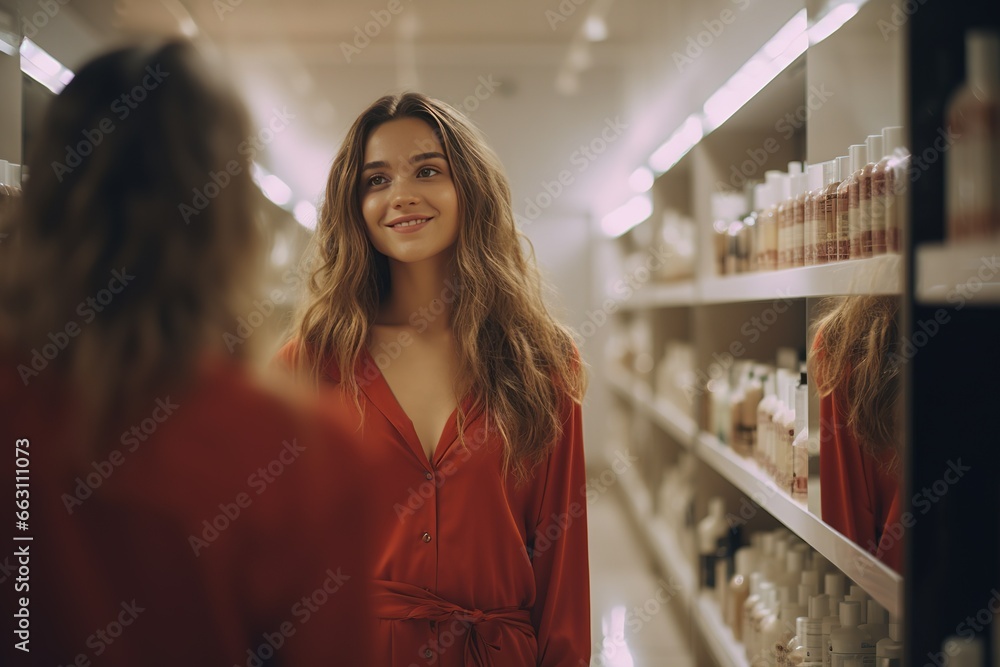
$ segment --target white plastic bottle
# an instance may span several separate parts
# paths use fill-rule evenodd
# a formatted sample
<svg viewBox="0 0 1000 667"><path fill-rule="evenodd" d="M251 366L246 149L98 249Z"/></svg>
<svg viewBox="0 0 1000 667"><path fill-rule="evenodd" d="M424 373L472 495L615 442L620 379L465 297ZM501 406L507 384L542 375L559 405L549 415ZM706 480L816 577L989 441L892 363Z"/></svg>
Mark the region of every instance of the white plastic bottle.
<svg viewBox="0 0 1000 667"><path fill-rule="evenodd" d="M725 507L723 499L719 497L713 497L709 500L708 509L708 515L699 522L697 528L697 536L699 555L699 562L700 584L702 588L715 589L715 563L720 540L724 540L728 531L728 525L725 519Z"/></svg>
<svg viewBox="0 0 1000 667"><path fill-rule="evenodd" d="M843 667L843 663L846 658L861 658L867 666L874 667L875 651L875 645L868 634L859 628L861 617L861 604L855 601L841 602L840 611L840 627L831 631L830 640L831 667Z"/></svg>
<svg viewBox="0 0 1000 667"><path fill-rule="evenodd" d="M791 445L791 477L789 485L789 492L794 499L805 502L808 496L809 454L807 409L808 411L808 382L805 364L801 364L799 382L795 390L795 435Z"/></svg>
<svg viewBox="0 0 1000 667"><path fill-rule="evenodd" d="M894 622L889 624L888 637L879 640L876 645L876 667L902 667L903 653L903 645L901 641L901 624Z"/></svg>
<svg viewBox="0 0 1000 667"><path fill-rule="evenodd" d="M867 609L866 622L859 627L870 636L873 642L877 642L884 638L888 637L888 620L887 611L874 600L869 599L867 602Z"/></svg>
<svg viewBox="0 0 1000 667"><path fill-rule="evenodd" d="M949 636L942 644L942 651L945 657L944 662L944 667L984 667L985 653L982 640L978 637L968 639L958 636Z"/></svg>

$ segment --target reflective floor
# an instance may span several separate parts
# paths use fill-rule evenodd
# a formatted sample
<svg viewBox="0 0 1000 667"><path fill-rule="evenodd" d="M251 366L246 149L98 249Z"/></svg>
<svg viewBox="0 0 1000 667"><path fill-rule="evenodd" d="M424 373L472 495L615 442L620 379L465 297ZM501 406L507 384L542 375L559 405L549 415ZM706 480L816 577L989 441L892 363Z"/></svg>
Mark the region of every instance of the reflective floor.
<svg viewBox="0 0 1000 667"><path fill-rule="evenodd" d="M691 627L689 618L678 618L665 603L676 591L655 572L633 528L617 494L609 492L600 495L588 505L591 574L593 655L590 667L689 667L696 665L688 649Z"/></svg>

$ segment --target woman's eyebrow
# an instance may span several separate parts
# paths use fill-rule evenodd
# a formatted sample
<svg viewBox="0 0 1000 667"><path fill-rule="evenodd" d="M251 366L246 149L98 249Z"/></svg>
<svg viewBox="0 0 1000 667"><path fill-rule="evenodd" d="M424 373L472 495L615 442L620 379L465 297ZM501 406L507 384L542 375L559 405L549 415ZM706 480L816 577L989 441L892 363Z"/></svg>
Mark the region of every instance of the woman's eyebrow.
<svg viewBox="0 0 1000 667"><path fill-rule="evenodd" d="M435 158L447 161L446 157L443 153L437 152L427 152L412 156L409 161L413 163ZM364 164L361 171L364 172L375 169L385 169L389 167L389 163L381 160L367 163Z"/></svg>

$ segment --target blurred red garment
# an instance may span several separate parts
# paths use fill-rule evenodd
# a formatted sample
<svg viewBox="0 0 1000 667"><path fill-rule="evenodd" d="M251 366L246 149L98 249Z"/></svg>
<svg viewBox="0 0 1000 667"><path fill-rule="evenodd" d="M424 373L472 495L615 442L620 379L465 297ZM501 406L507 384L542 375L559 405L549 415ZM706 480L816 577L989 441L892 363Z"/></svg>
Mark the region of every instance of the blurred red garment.
<svg viewBox="0 0 1000 667"><path fill-rule="evenodd" d="M835 391L820 399L820 482L822 519L897 572L902 572L904 555L904 530L900 492L900 475L889 470L894 454L888 450L878 459L863 449L852 429L846 425L847 408L843 404L842 392ZM823 354L821 346L817 346L816 353Z"/></svg>
<svg viewBox="0 0 1000 667"><path fill-rule="evenodd" d="M328 416L263 389L239 364L224 358L205 358L188 389L151 400L148 418L122 426L121 438L82 469L69 466L65 452L75 436L74 400L43 373L26 388L10 363L0 379L0 441L4 446L4 478L13 493L15 446L30 460L30 541L12 543L28 550L29 585L13 590L20 561L6 546L0 570L5 599L3 664L142 666L372 665L372 627L366 568L370 562L367 502L360 482L367 477L360 448L347 445L353 435ZM9 631L20 596L29 599L30 654L13 648L19 639Z"/></svg>
<svg viewBox="0 0 1000 667"><path fill-rule="evenodd" d="M429 461L411 422L400 406L368 350L364 350L355 371L363 415L343 390L325 399L329 412L351 416L361 429L362 442L372 455L375 473L367 481L373 492L372 518L378 550L375 560L375 612L378 618L376 647L385 652L372 664L390 667L434 666L577 667L590 663L590 607L585 475L581 407L566 399L563 437L545 461L534 469L526 484L502 476L502 444L497 433L487 430L483 412L470 413L473 399L466 397L461 404L468 415L462 446L453 413ZM298 367L294 341L279 351L278 360L290 368ZM325 382L338 386L341 376L334 361L325 369Z"/></svg>

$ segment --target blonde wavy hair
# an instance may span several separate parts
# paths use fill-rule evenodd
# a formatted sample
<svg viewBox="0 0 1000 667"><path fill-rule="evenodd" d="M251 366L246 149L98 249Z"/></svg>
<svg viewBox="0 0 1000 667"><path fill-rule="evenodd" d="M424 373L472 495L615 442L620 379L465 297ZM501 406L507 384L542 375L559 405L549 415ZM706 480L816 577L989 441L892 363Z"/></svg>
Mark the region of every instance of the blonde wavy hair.
<svg viewBox="0 0 1000 667"><path fill-rule="evenodd" d="M821 316L815 325L814 347L817 353L812 356L812 370L821 398L833 393L846 412L846 426L854 432L861 447L876 458L891 460L890 468L897 468L900 442L901 409L898 324L899 298L890 296L849 296L828 299L821 306Z"/></svg>
<svg viewBox="0 0 1000 667"><path fill-rule="evenodd" d="M503 441L505 473L513 470L521 481L546 456L562 434L565 399L582 402L587 379L570 331L549 314L542 299L542 281L533 260L521 249L526 237L516 228L508 182L498 158L477 129L453 107L415 92L378 99L355 120L334 160L314 236L314 268L308 281L308 297L296 317L296 341L302 366L316 382L331 359L339 369L354 369L369 339L370 328L391 286L387 259L368 241L361 206L361 172L366 144L372 132L383 123L402 118L418 118L435 131L447 158L457 193L461 222L455 257L457 291L450 324L455 337L463 386L456 387L459 397L474 391L473 410L481 406ZM357 382L352 372L341 372L342 384L359 406ZM466 416L459 406L457 427L462 438Z"/></svg>
<svg viewBox="0 0 1000 667"><path fill-rule="evenodd" d="M33 355L73 322L79 330L41 372L22 376L25 384L40 383L39 388L68 387L82 402L80 413L91 441L109 436L115 423L147 412L157 393L187 380L205 349L222 347L223 333L235 330L237 314L246 311L262 246L255 213L249 156L237 149L248 136L249 121L240 102L218 78L205 73L207 61L187 42L173 41L149 47L128 47L90 61L50 104L28 160L29 175L19 207L2 225L10 238L0 245L0 348L30 369ZM106 305L83 306L108 288L114 271L133 276ZM130 108L113 102L143 86L147 96ZM202 209L194 191L208 195ZM78 161L67 154L70 147L78 154ZM250 353L238 346L237 357Z"/></svg>

